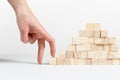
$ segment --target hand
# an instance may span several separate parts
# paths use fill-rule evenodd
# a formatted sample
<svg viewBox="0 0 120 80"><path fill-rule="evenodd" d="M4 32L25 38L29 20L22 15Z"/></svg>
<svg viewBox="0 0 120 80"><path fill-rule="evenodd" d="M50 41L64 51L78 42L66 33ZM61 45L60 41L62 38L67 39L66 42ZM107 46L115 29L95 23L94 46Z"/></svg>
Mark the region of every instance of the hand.
<svg viewBox="0 0 120 80"><path fill-rule="evenodd" d="M56 48L55 45L55 40L53 38L44 28L39 22L34 15L28 6L21 6L19 7L13 7L15 11L16 15L16 18L19 30L20 30L21 37L21 41L25 43L29 42L33 44L37 39L38 43L38 63L41 64L42 62L43 55L45 46L45 41L47 41L49 43L51 56L54 57L55 55Z"/></svg>

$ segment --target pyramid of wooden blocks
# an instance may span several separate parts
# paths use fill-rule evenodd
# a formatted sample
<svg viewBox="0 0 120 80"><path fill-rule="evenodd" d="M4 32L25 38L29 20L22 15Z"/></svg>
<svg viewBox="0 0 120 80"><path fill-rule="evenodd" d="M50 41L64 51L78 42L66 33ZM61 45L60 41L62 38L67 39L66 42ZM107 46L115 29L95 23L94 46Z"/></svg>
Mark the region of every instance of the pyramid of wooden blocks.
<svg viewBox="0 0 120 80"><path fill-rule="evenodd" d="M53 65L119 65L120 63L120 55L118 51L118 45L116 45L116 38L114 37L108 37L108 31L106 30L101 30L101 28L100 24L96 23L87 23L86 28L85 30L80 30L79 33L79 37L75 38L72 38L72 44L69 45L67 50L61 53L60 53L58 57L52 58L50 60L50 64Z"/></svg>

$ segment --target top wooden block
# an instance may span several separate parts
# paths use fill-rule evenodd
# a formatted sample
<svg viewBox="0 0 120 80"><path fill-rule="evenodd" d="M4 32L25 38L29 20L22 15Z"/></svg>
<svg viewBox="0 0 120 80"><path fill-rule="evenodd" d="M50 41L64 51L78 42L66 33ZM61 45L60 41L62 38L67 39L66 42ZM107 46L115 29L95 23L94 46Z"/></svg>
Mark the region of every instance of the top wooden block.
<svg viewBox="0 0 120 80"><path fill-rule="evenodd" d="M87 23L86 26L86 30L87 30L90 31L88 30L93 31L94 29L94 24L92 23Z"/></svg>
<svg viewBox="0 0 120 80"><path fill-rule="evenodd" d="M101 29L101 25L99 23L95 23L93 24L94 26L94 30L96 31L100 31Z"/></svg>
<svg viewBox="0 0 120 80"><path fill-rule="evenodd" d="M86 26L86 30L94 31L95 30L96 31L100 31L101 29L101 27L99 23L87 23Z"/></svg>

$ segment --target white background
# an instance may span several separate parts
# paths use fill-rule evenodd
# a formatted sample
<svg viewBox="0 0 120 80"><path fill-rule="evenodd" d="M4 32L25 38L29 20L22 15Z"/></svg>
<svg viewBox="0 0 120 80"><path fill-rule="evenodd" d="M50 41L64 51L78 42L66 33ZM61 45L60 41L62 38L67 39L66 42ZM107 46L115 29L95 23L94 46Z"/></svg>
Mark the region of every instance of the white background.
<svg viewBox="0 0 120 80"><path fill-rule="evenodd" d="M117 79L119 80L120 67L114 66L115 67L109 66L81 66L83 67L77 66L50 66L43 64L45 65L37 65L37 42L33 45L28 44L24 44L20 41L19 36L19 31L16 24L15 15L13 10L6 0L0 0L0 80L9 80L7 79L15 80L18 78L19 80L23 79L25 80L27 79L32 80L49 79L73 79L90 80L88 79L95 80L108 79L110 80ZM120 23L120 7L119 0L28 0L28 2L32 10L40 22L51 35L55 38L56 42L56 49L57 47L56 57L61 51L65 51L67 48L68 44L71 44L71 40L73 36L78 36L78 31L81 29L85 29L85 24L88 22L102 23L102 29L105 29L109 31L109 36L116 37L117 37L117 44L120 45L120 39L119 35L120 33L119 29ZM50 56L48 43L46 43L46 46L43 63L48 63Z"/></svg>

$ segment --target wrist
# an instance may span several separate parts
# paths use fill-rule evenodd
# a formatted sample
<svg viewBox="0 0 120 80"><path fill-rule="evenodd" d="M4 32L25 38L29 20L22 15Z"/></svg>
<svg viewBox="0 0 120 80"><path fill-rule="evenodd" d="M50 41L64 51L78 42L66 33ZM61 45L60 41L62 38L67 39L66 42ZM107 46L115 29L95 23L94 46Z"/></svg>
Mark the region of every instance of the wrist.
<svg viewBox="0 0 120 80"><path fill-rule="evenodd" d="M13 8L16 14L23 12L27 10L29 10L28 4L27 4L26 0L8 0L8 1Z"/></svg>

